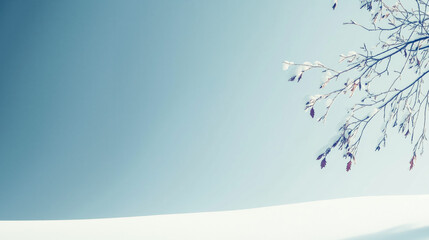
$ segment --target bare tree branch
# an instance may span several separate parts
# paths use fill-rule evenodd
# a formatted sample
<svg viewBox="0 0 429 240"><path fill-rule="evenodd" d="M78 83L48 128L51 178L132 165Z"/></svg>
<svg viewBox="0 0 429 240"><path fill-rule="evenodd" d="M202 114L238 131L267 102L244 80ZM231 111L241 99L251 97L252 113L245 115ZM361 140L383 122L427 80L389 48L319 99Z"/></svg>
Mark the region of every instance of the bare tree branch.
<svg viewBox="0 0 429 240"><path fill-rule="evenodd" d="M375 150L379 150L386 145L388 128L397 128L399 133L406 138L410 136L412 155L410 163L410 171L414 166L418 150L422 155L424 148L424 141L426 141L426 123L429 101L429 86L423 83L429 72L429 14L428 10L429 0L403 1L399 0L393 3L386 0L361 0L361 8L369 11L371 15L368 25L358 23L352 20L344 24L356 26L365 30L378 33L378 42L374 50L369 50L365 43L358 52L351 52L345 55L340 55L340 61L344 64L342 69L336 70L319 62L311 63L307 62L299 64L287 61L282 64L286 71L291 65L298 69L297 73L288 80L300 82L305 71L320 70L326 74L325 80L320 87L322 92L329 83L335 86L335 90L324 92L314 96L306 103L305 110L309 110L312 118L316 116L318 121L325 121L332 106L343 94L352 97L357 90L360 99L352 98L355 104L348 110L349 114L339 130L338 136L330 146L318 156L316 160L322 160L321 165L322 169L326 166L327 158L332 149L337 149L344 152L343 157L348 160L346 170L349 171L356 158L360 144L368 126L377 117L382 118L383 122L380 142L376 145ZM326 101L325 112L315 114L314 107L322 101ZM385 87L370 88L373 83ZM335 2L334 9L339 3Z"/></svg>

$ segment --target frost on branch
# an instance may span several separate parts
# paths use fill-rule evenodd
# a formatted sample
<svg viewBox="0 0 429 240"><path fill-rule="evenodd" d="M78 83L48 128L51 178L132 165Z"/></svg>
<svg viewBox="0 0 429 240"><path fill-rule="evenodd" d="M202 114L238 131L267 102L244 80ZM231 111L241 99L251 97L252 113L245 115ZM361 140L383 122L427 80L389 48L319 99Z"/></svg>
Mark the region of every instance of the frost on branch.
<svg viewBox="0 0 429 240"><path fill-rule="evenodd" d="M283 62L283 69L289 71L292 65L296 71L289 81L299 82L304 78L306 71L319 71L323 76L323 80L319 87L321 92L311 97L305 106L305 110L310 110L310 117L320 121L325 121L332 106L337 100L345 97L350 99L353 104L348 111L348 115L342 124L335 139L326 150L318 155L317 160L321 160L321 168L325 168L328 155L334 149L341 150L346 161L346 171L350 171L352 166L355 162L359 147L368 125L376 118L383 120L379 141L375 147L376 152L385 146L387 141L387 129L396 128L399 134L410 140L412 156L410 163L410 170L414 167L417 155L423 153L426 136L426 121L429 104L429 86L424 81L429 75L429 1L416 0L412 1L361 0L361 9L367 10L371 15L367 24L361 24L352 20L344 24L361 28L367 31L376 33L378 42L374 48L368 48L365 43L358 51L351 51L346 54L341 54L339 61L342 67L338 70L318 62L295 63L288 61ZM315 112L315 105L320 105L324 110ZM335 90L325 90L328 85ZM334 1L334 10L338 3Z"/></svg>

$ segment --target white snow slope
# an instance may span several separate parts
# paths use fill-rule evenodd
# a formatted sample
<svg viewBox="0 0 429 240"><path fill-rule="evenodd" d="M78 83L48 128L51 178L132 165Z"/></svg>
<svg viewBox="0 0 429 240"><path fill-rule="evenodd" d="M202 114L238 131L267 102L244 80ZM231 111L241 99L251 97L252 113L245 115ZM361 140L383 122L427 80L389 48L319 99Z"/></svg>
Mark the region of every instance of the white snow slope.
<svg viewBox="0 0 429 240"><path fill-rule="evenodd" d="M294 240L305 239L351 239L355 240L364 239L429 239L429 195L416 195L414 196L398 196L364 197L320 201L261 208L234 211L163 215L121 218L84 220L23 221L0 221L0 239L9 240L25 239L32 240L110 240L115 239L132 240L136 239L161 240L173 239L194 240L221 240L226 239L237 240L290 239Z"/></svg>

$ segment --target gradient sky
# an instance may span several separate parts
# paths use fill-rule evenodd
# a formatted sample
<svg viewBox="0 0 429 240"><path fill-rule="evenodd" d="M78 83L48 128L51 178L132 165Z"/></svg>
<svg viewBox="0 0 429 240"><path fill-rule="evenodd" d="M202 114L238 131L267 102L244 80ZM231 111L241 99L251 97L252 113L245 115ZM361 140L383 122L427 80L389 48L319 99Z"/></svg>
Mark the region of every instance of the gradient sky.
<svg viewBox="0 0 429 240"><path fill-rule="evenodd" d="M339 54L358 49L369 34L341 23L353 19L365 19L367 12L359 10L358 2L342 1L335 12L331 8L331 1L240 0L201 1L197 0L177 1L94 1L11 1L0 1L0 171L0 219L62 219L115 217L239 209L352 196L429 193L429 161L419 158L415 170L409 171L410 148L401 148L405 142L393 134L389 139L391 144L381 152L373 152L380 127L375 125L367 136L358 156L358 162L348 174L345 170L346 161L334 153L328 161L327 169L321 170L315 158L336 132L338 124L345 114L340 106L325 124L315 123L303 109L307 97L316 93L321 77L319 73L308 73L300 84L287 82L290 73L282 71L281 61L319 61L336 64Z"/></svg>

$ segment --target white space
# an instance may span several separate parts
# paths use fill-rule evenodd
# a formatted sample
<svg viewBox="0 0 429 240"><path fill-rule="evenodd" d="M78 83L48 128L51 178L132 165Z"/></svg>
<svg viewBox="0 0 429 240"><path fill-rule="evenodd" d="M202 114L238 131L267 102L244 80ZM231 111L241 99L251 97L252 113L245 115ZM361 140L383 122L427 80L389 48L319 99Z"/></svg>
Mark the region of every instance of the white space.
<svg viewBox="0 0 429 240"><path fill-rule="evenodd" d="M38 239L45 240L99 240L123 239L128 240L139 239L162 240L173 239L196 240L219 240L224 239L239 240L274 239L400 239L429 239L429 195L414 195L410 196L394 196L362 197L311 202L261 208L231 211L162 215L105 219L30 221L0 221L0 239L14 240L23 239L34 240Z"/></svg>

